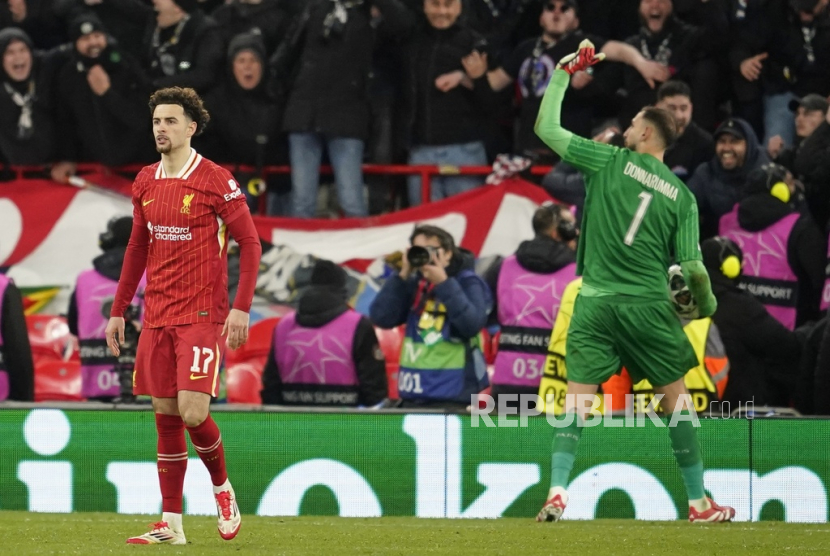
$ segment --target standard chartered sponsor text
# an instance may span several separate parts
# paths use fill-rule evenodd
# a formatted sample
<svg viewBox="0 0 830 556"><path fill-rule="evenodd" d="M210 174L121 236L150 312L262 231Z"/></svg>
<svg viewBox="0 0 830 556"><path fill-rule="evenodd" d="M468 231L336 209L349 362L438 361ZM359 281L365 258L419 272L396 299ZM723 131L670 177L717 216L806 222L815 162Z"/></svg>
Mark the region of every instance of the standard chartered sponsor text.
<svg viewBox="0 0 830 556"><path fill-rule="evenodd" d="M179 241L188 241L193 239L192 234L189 227L153 225L153 236L156 240Z"/></svg>

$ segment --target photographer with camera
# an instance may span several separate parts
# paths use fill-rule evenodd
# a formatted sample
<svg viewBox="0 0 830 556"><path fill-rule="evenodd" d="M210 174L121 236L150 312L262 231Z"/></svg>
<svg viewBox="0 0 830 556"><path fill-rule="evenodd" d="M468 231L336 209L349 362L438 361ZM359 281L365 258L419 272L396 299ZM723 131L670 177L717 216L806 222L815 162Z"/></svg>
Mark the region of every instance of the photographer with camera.
<svg viewBox="0 0 830 556"><path fill-rule="evenodd" d="M474 257L472 253L456 246L453 237L444 229L430 225L416 226L410 238L411 245L403 258L400 273L392 276L386 281L371 305L369 318L379 327L390 329L406 323L405 336L401 352L398 380L398 392L406 407L435 406L462 410L471 404L471 397L489 385L479 334L486 323L492 304L492 297L488 286L474 271Z"/></svg>
<svg viewBox="0 0 830 556"><path fill-rule="evenodd" d="M89 400L112 401L133 401L132 390L132 371L143 309L142 293L144 288L144 280L139 286L139 291L133 299L130 308L125 316L133 326L125 326L125 339L119 358L113 357L107 348L105 332L122 267L125 252L132 228L132 216L113 217L108 223L106 231L99 235L99 246L104 252L92 260L93 268L82 272L77 279L75 289L70 298L67 319L70 332L78 337L80 348L82 383L82 395Z"/></svg>

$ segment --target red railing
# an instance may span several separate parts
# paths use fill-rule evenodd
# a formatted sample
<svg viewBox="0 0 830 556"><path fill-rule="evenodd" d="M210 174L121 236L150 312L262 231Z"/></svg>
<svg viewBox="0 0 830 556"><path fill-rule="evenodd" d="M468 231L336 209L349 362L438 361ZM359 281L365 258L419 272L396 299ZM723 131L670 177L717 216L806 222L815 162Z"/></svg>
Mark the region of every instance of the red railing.
<svg viewBox="0 0 830 556"><path fill-rule="evenodd" d="M492 172L492 168L488 166L419 165L398 165L364 164L362 168L365 175L419 175L421 179L421 197L424 202L430 202L431 180L433 176L470 175L477 175L486 176ZM136 173L144 166L139 164L133 164L116 167L109 167L95 163L77 164L77 172L86 173L94 172L107 174L120 173ZM15 175L16 179L23 179L28 174L49 172L43 167L21 166L8 166ZM290 174L291 167L287 165L264 166L260 173L263 178L276 174ZM238 172L255 173L256 169L252 166L244 165L220 164L231 172ZM529 172L533 175L545 175L551 170L553 166L531 166ZM332 166L321 166L320 174L332 174ZM264 204L260 203L260 212L264 212Z"/></svg>

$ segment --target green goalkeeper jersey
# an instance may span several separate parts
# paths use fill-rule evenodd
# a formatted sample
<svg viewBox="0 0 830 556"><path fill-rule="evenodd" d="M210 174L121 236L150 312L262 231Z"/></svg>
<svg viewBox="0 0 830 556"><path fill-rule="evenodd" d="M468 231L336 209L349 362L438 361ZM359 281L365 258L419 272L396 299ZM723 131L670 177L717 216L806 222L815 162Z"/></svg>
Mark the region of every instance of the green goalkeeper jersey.
<svg viewBox="0 0 830 556"><path fill-rule="evenodd" d="M588 294L621 294L656 299L666 299L667 270L672 262L700 260L698 211L695 198L682 181L655 157L585 139L564 130L559 124L559 111L568 80L567 72L560 70L555 72L542 103L536 127L538 135L566 161L581 170L585 177L586 197L577 256L577 274L581 275Z"/></svg>

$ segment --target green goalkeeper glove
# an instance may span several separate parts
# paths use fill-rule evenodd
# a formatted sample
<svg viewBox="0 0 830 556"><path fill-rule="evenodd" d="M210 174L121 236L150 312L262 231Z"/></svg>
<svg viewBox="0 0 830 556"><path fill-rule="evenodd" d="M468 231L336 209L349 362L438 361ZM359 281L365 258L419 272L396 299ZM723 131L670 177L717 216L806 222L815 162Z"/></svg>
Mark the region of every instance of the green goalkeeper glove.
<svg viewBox="0 0 830 556"><path fill-rule="evenodd" d="M583 71L595 64L605 59L605 53L596 54L594 45L590 40L586 39L580 43L578 51L562 58L555 68L565 70L570 76L579 71Z"/></svg>

